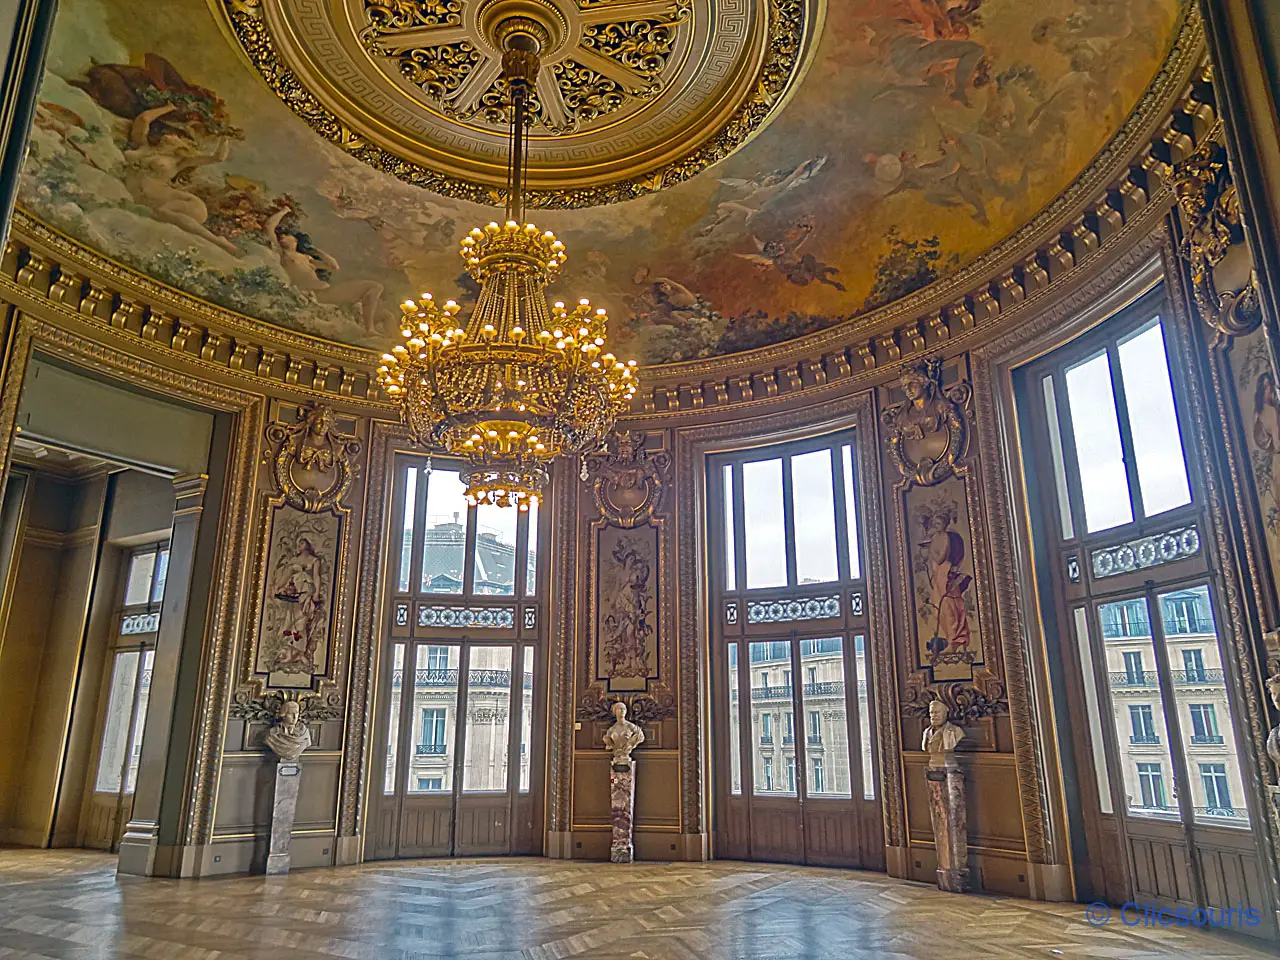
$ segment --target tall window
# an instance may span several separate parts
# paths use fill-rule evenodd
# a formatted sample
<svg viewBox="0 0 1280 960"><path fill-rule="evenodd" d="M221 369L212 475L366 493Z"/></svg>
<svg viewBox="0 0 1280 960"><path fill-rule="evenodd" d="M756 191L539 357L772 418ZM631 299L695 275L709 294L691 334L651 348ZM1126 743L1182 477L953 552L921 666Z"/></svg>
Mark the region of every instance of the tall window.
<svg viewBox="0 0 1280 960"><path fill-rule="evenodd" d="M1215 575L1208 556L1209 524L1200 490L1208 451L1193 449L1194 433L1184 430L1188 394L1182 394L1186 358L1177 358L1171 328L1160 315L1162 293L1155 291L1076 341L1028 365L1015 375L1019 402L1027 418L1029 480L1040 500L1032 511L1037 543L1053 573L1048 590L1059 609L1046 611L1046 622L1057 621L1057 634L1076 638L1060 647L1067 670L1079 670L1089 705L1073 704L1072 731L1080 770L1094 769L1098 812L1130 818L1129 837L1144 835L1140 819L1205 823L1195 775L1201 764L1222 764L1231 783L1239 783L1239 760L1233 738L1218 736L1233 725L1229 715L1218 720L1214 707L1230 711L1212 593ZM1106 770L1116 761L1128 807L1116 812L1112 798L1121 795ZM1234 823L1213 825L1245 826L1248 817L1238 809Z"/></svg>
<svg viewBox="0 0 1280 960"><path fill-rule="evenodd" d="M117 629L94 788L95 792L132 794L135 788L142 747L142 739L150 690L155 644L167 578L169 548L166 543L155 543L132 551L124 562Z"/></svg>
<svg viewBox="0 0 1280 960"><path fill-rule="evenodd" d="M731 672L733 678L716 689L732 717L716 750L731 753L722 767L730 796L741 796L744 791L829 799L876 798L872 713L874 705L865 650L867 596L860 557L857 459L852 437L848 433L712 457L709 466L708 502L715 518L711 526L718 637L723 639L715 669ZM744 744L738 730L754 730L757 734ZM857 698L847 696L847 683L856 683Z"/></svg>

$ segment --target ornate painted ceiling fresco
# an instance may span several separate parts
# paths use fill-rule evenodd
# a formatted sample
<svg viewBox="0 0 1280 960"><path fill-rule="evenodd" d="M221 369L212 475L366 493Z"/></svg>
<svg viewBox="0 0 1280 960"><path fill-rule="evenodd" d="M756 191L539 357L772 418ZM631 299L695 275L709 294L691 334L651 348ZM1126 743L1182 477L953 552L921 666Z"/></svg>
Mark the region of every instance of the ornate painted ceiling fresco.
<svg viewBox="0 0 1280 960"><path fill-rule="evenodd" d="M565 239L570 259L555 289L584 293L609 309L621 350L653 363L720 355L796 337L892 301L954 271L1027 222L1085 168L1134 107L1163 60L1181 11L1178 0L846 0L828 3L808 70L792 95L755 138L716 165L660 191L608 206L537 211L534 221ZM125 0L62 0L19 201L24 208L87 246L180 289L259 319L338 341L379 347L394 336L398 301L424 290L460 299L470 294L456 245L467 229L495 218L495 208L426 191L373 168L317 134L272 92L203 0L175 0L142 8ZM439 5L443 0L398 0L393 6Z"/></svg>

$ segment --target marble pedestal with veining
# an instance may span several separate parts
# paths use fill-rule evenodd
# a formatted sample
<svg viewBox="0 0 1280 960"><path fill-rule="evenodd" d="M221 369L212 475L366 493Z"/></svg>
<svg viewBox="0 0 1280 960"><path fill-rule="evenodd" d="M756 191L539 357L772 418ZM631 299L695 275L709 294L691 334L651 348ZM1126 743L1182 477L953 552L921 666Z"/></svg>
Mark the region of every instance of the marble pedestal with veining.
<svg viewBox="0 0 1280 960"><path fill-rule="evenodd" d="M634 859L633 828L633 817L635 782L635 760L628 760L624 762L615 761L611 763L610 789L612 836L609 859L614 863L631 863Z"/></svg>
<svg viewBox="0 0 1280 960"><path fill-rule="evenodd" d="M291 835L296 813L300 778L300 764L296 761L281 760L277 762L269 850L265 872L269 875L287 874L290 869L291 856L290 851Z"/></svg>
<svg viewBox="0 0 1280 960"><path fill-rule="evenodd" d="M930 812L937 857L937 884L940 890L960 893L968 890L968 867L967 818L964 775L953 755L948 755L946 759L926 767Z"/></svg>

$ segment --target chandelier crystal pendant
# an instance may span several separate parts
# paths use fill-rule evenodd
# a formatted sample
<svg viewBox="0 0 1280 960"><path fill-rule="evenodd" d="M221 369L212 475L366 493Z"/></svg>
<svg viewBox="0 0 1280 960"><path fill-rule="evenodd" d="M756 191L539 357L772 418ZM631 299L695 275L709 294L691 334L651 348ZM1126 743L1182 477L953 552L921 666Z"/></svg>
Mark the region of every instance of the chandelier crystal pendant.
<svg viewBox="0 0 1280 960"><path fill-rule="evenodd" d="M452 299L439 306L428 292L402 304L402 342L382 356L377 381L400 409L402 420L420 445L437 448L466 461L462 473L468 503L518 507L522 512L536 506L549 480L550 463L557 457L589 454L601 448L613 430L616 418L629 407L637 388L636 361L622 361L606 350L608 315L584 298L571 308L559 301L548 307L544 289L566 261L565 247L552 233L523 222L529 99L539 68L538 52L546 42L546 29L533 17L513 15L493 25L503 53L503 76L509 92L510 144L506 222L473 229L460 245L468 273L481 287L476 305L466 322L457 319L463 308Z"/></svg>

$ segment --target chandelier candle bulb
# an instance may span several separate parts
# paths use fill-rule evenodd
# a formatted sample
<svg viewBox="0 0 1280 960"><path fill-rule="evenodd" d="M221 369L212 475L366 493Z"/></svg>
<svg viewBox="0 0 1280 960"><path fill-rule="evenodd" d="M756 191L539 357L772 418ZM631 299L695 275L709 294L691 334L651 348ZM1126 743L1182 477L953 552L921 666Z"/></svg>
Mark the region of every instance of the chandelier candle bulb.
<svg viewBox="0 0 1280 960"><path fill-rule="evenodd" d="M586 455L602 448L635 394L634 361L624 364L609 352L600 357L607 340L607 312L582 298L571 312L562 300L549 307L543 291L567 259L565 245L550 231L522 221L526 139L520 135L528 118L530 90L537 72L535 66L505 75L509 95L512 159L506 220L471 229L460 242L459 254L481 293L464 324L453 320L464 308L452 299L437 308L428 292L401 305L408 325L401 332L407 344L393 347L376 371L379 384L399 406L402 419L420 445L440 448L467 461L462 473L467 503L515 506L523 512L539 503L556 457Z"/></svg>

